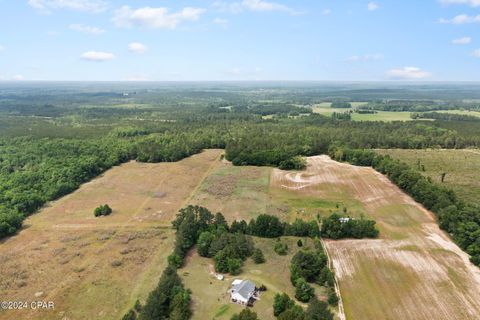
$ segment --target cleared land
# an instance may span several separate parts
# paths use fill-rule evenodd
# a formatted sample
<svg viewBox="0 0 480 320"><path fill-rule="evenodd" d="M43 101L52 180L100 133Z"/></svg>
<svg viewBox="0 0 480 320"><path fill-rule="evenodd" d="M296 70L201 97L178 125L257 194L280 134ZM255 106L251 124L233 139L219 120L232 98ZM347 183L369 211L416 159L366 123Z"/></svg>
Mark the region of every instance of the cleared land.
<svg viewBox="0 0 480 320"><path fill-rule="evenodd" d="M235 277L227 275L223 281L217 280L214 272L213 259L200 257L196 252L192 252L186 260L186 266L178 271L186 286L192 290L192 294L194 315L192 319L196 320L211 319L230 319L232 315L241 311L244 307L230 302L230 295L228 291L234 279L249 279L259 286L263 284L267 287L267 291L260 294L260 300L255 303L253 309L258 315L260 319L276 319L273 314L273 300L275 293L286 293L294 298L295 291L290 281L290 274L289 267L292 256L298 251L297 243L298 238L292 237L285 237L281 240L288 243L289 249L288 255L280 256L274 252L273 248L276 240L268 239L254 238L255 246L263 251L267 262L263 264L255 264L250 258L245 262L240 275ZM326 293L321 287L314 285L318 299L326 299ZM301 239L308 246L313 246L312 240Z"/></svg>
<svg viewBox="0 0 480 320"><path fill-rule="evenodd" d="M352 113L352 120L357 121L411 121L410 112L398 112L380 111L375 114L366 114ZM331 116L333 112L342 113L349 111L353 111L357 107L358 107L367 103L356 102L352 103L352 108L331 108L331 103L324 103L316 105L312 108L313 112L321 114L327 116Z"/></svg>
<svg viewBox="0 0 480 320"><path fill-rule="evenodd" d="M227 161L223 161L222 163L212 170L211 174L205 179L199 188L197 193L192 197L191 203L197 204L208 208L213 212L222 212L228 221L239 220L243 219L248 221L259 214L267 212L271 214L276 214L281 215L288 210L284 207L277 207L272 201L269 191L270 175L273 168L248 166L242 167L236 167Z"/></svg>
<svg viewBox="0 0 480 320"><path fill-rule="evenodd" d="M272 175L272 186L303 196L340 201L347 198L354 199L360 202L367 214L378 222L382 238L373 240L354 240L326 241L327 248L332 258L337 278L339 282L347 319L477 319L480 312L480 270L470 263L467 256L439 229L432 214L416 203L390 182L387 178L370 168L357 167L336 162L325 156L309 157L307 170L300 173L287 172L275 169Z"/></svg>
<svg viewBox="0 0 480 320"><path fill-rule="evenodd" d="M166 264L166 258L171 252L174 239L170 223L177 211L186 204L201 182L216 165L220 164L219 157L222 150L210 150L175 163L145 164L131 162L107 171L104 175L84 185L77 191L51 204L26 220L25 228L17 235L2 241L0 247L0 301L53 301L56 308L52 311L38 311L29 310L0 312L0 319L119 319L137 299L143 300L154 287ZM93 218L93 209L106 202L115 210L110 217Z"/></svg>
<svg viewBox="0 0 480 320"><path fill-rule="evenodd" d="M388 150L376 150L381 154L386 154L403 161L414 167L437 183L441 183L441 177L442 173L446 173L444 180L444 184L454 190L458 196L467 201L476 203L480 205L480 150L471 149L457 150L445 150L439 149L435 150L431 149L423 150L408 150L390 149Z"/></svg>

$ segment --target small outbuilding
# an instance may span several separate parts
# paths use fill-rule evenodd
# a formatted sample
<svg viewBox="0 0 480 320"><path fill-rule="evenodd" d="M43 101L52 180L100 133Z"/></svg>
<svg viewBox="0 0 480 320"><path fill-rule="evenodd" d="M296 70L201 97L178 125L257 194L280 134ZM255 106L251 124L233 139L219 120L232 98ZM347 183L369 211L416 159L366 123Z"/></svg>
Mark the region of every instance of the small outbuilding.
<svg viewBox="0 0 480 320"><path fill-rule="evenodd" d="M258 298L257 289L254 283L248 280L237 280L232 281L232 286L230 290L231 298L231 302L243 305L248 306L252 305L254 301Z"/></svg>

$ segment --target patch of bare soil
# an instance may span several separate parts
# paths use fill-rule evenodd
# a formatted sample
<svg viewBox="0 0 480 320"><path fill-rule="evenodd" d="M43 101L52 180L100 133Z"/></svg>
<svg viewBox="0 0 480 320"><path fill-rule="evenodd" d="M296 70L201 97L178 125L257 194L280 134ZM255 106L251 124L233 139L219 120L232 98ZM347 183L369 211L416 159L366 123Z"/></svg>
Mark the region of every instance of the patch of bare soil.
<svg viewBox="0 0 480 320"><path fill-rule="evenodd" d="M307 169L302 172L287 172L274 169L271 185L311 196L326 197L336 191L340 195L352 197L360 201L369 215L378 222L382 238L371 240L352 240L326 241L326 245L332 259L344 304L347 319L480 319L480 269L470 263L466 254L438 227L433 214L417 203L382 175L371 168L353 166L336 162L325 156L309 157Z"/></svg>

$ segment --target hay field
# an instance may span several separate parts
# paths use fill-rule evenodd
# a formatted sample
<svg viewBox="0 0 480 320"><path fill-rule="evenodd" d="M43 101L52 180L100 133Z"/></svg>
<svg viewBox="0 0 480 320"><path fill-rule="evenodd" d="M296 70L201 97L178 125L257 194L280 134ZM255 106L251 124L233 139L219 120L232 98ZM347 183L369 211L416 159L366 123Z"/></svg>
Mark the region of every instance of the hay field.
<svg viewBox="0 0 480 320"><path fill-rule="evenodd" d="M203 182L199 188L197 193L192 197L191 203L203 206L214 212L222 212L228 221L239 220L243 219L247 221L261 213L277 214L282 215L286 209L275 205L269 194L270 175L273 168L265 167L256 167L252 166L236 167L229 162L224 160L221 164L217 166Z"/></svg>
<svg viewBox="0 0 480 320"><path fill-rule="evenodd" d="M212 169L220 163L219 158L222 150L209 150L175 163L145 164L131 162L109 170L102 176L82 186L79 190L49 205L26 220L25 227L16 235L2 241L0 245L0 300L27 301L53 301L56 309L47 311L29 310L0 312L0 319L66 319L118 319L132 306L136 299L143 300L156 284L166 264L166 258L172 250L174 238L170 222L179 209L186 204L199 185ZM93 218L93 208L107 202L113 209L113 214L107 217Z"/></svg>
<svg viewBox="0 0 480 320"><path fill-rule="evenodd" d="M342 296L347 319L477 319L480 312L480 270L470 263L467 256L439 229L432 214L413 201L386 178L372 169L353 166L336 162L325 156L309 157L307 171L295 174L275 169L272 174L272 187L287 190L299 197L318 197L324 199L352 198L360 202L369 216L377 220L381 233L380 239L368 240L354 240L326 241L327 248L332 259Z"/></svg>
<svg viewBox="0 0 480 320"><path fill-rule="evenodd" d="M480 205L480 150L476 149L463 149L455 150L437 149L415 150L393 149L376 150L379 154L388 155L405 162L414 168L418 168L421 173L429 177L437 183L441 183L441 174L446 173L444 180L444 185L453 189L459 197L467 201L476 203Z"/></svg>

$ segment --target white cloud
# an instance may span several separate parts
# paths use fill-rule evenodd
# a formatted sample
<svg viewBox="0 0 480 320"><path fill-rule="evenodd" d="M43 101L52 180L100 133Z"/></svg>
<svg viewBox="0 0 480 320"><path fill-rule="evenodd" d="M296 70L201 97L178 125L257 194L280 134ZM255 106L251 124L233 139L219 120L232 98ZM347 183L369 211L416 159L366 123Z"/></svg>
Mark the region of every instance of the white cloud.
<svg viewBox="0 0 480 320"><path fill-rule="evenodd" d="M424 71L417 67L404 67L400 68L390 69L387 73L388 76L393 79L410 80L418 80L426 78L431 76L432 75L428 72Z"/></svg>
<svg viewBox="0 0 480 320"><path fill-rule="evenodd" d="M222 11L226 11L234 13L239 13L245 10L249 11L262 12L271 12L275 11L284 12L294 15L301 14L301 13L283 4L272 2L260 0L244 0L240 2L235 2L216 1L212 4L216 9Z"/></svg>
<svg viewBox="0 0 480 320"><path fill-rule="evenodd" d="M480 6L480 0L440 0L441 3L444 4L448 5L453 4L465 4L469 5L473 7L477 7Z"/></svg>
<svg viewBox="0 0 480 320"><path fill-rule="evenodd" d="M68 27L72 30L74 30L83 33L95 35L99 35L104 33L107 32L103 29L86 25L80 24L72 24Z"/></svg>
<svg viewBox="0 0 480 320"><path fill-rule="evenodd" d="M5 49L5 47L1 45L0 46L0 52L4 51Z"/></svg>
<svg viewBox="0 0 480 320"><path fill-rule="evenodd" d="M82 59L89 61L93 61L100 62L107 61L111 60L115 58L115 55L111 53L107 52L95 51L90 51L83 53L81 56Z"/></svg>
<svg viewBox="0 0 480 320"><path fill-rule="evenodd" d="M14 81L21 81L25 79L22 75L18 74L11 77L13 78L10 78Z"/></svg>
<svg viewBox="0 0 480 320"><path fill-rule="evenodd" d="M472 37L464 37L460 38L452 40L452 44L461 45L463 45L470 44L472 39L470 38Z"/></svg>
<svg viewBox="0 0 480 320"><path fill-rule="evenodd" d="M472 56L477 57L475 58L480 58L480 49L477 49L473 51Z"/></svg>
<svg viewBox="0 0 480 320"><path fill-rule="evenodd" d="M117 27L123 27L128 28L136 26L141 27L164 29L174 29L181 23L187 21L196 21L200 19L200 16L207 10L200 8L186 7L179 11L170 14L168 8L160 7L155 8L151 7L144 7L136 9L133 9L128 6L124 6L115 11L115 15L112 20Z"/></svg>
<svg viewBox="0 0 480 320"><path fill-rule="evenodd" d="M367 5L367 9L370 11L374 11L378 9L379 9L379 5L377 3L373 2L369 2Z"/></svg>
<svg viewBox="0 0 480 320"><path fill-rule="evenodd" d="M447 19L441 18L439 21L440 23L457 24L480 23L480 15L472 16L470 16L466 14L460 14L462 15L458 15L451 19Z"/></svg>
<svg viewBox="0 0 480 320"><path fill-rule="evenodd" d="M137 42L133 42L128 45L128 50L133 53L140 54L146 53L145 52L149 49L144 44Z"/></svg>
<svg viewBox="0 0 480 320"><path fill-rule="evenodd" d="M322 11L322 15L330 15L332 12L332 10L330 9L325 9Z"/></svg>
<svg viewBox="0 0 480 320"><path fill-rule="evenodd" d="M356 55L351 56L345 60L347 60L349 62L368 61L376 61L381 60L384 58L383 54L377 53L375 54L374 54Z"/></svg>
<svg viewBox="0 0 480 320"><path fill-rule="evenodd" d="M103 0L29 0L28 3L30 6L43 13L49 13L52 11L62 9L66 9L85 12L98 13L105 11L107 8L107 2Z"/></svg>

